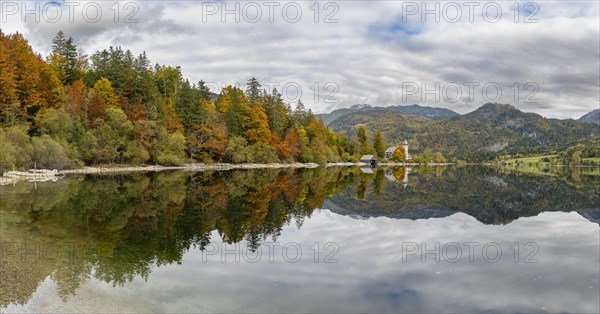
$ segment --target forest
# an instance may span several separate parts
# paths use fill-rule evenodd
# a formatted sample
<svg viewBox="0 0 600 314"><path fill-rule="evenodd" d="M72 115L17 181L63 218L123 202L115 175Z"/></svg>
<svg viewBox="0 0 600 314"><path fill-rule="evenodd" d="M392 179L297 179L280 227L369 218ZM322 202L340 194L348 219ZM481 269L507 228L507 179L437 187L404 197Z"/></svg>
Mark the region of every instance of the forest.
<svg viewBox="0 0 600 314"><path fill-rule="evenodd" d="M0 34L0 167L7 169L41 167L64 169L92 165L124 164L133 165L147 164L176 165L197 162L205 163L220 162L235 163L312 162L321 164L340 161L357 161L362 154L372 153L384 157L385 142L380 132L366 135L364 129L348 137L347 132L336 133L329 129L299 102L292 107L276 89L269 91L263 89L256 78L249 78L244 89L227 85L219 95L212 94L203 81L192 83L183 77L180 66L152 65L145 52L137 56L121 47L110 47L87 56L69 36L60 31L52 41L52 52L45 58L35 53L22 34Z"/></svg>

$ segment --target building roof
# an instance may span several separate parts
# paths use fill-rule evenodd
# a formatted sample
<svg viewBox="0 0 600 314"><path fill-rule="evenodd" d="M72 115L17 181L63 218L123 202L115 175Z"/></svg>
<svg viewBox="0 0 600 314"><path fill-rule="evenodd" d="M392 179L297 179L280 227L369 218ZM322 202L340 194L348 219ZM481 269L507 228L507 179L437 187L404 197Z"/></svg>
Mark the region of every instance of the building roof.
<svg viewBox="0 0 600 314"><path fill-rule="evenodd" d="M406 139L405 138L403 145L408 145L408 143Z"/></svg>
<svg viewBox="0 0 600 314"><path fill-rule="evenodd" d="M394 153L397 148L397 146L393 146L388 148L387 148L385 152L388 153Z"/></svg>
<svg viewBox="0 0 600 314"><path fill-rule="evenodd" d="M375 159L374 155L363 155L360 160L362 161L365 160L370 160Z"/></svg>

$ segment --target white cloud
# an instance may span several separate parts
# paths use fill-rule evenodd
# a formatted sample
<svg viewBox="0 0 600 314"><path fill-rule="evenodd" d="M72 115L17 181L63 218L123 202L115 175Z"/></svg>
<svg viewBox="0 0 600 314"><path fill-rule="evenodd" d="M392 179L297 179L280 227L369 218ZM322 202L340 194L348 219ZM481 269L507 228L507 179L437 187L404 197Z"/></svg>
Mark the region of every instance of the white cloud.
<svg viewBox="0 0 600 314"><path fill-rule="evenodd" d="M14 313L47 311L58 312L88 311L103 312L211 312L215 311L277 313L284 309L288 312L405 312L409 313L474 312L598 312L598 226L575 213L547 212L534 217L521 218L507 225L484 225L466 214L458 213L448 217L416 220L394 219L382 217L360 220L334 213L328 210L318 210L305 220L300 231L292 224L284 227L276 245L261 246L258 257L244 250L244 244L223 246L217 230L211 234L211 249L204 252L194 248L185 254L180 265L173 264L153 267L147 282L142 277L118 286L95 279L84 280L76 294L63 301L56 292L57 286L51 279L46 279L39 287L29 302L22 306L11 305L3 312ZM337 259L338 263L322 263L327 256ZM289 262L295 258L298 246L302 254L298 262ZM335 243L339 249L331 256L335 246L326 247L326 243ZM287 245L291 248L285 260L283 248ZM517 264L515 259L517 243L518 247ZM315 242L319 247L319 255L315 249ZM496 248L503 252L497 256ZM435 253L425 254L425 249Z"/></svg>
<svg viewBox="0 0 600 314"><path fill-rule="evenodd" d="M487 83L498 82L503 92L499 101L512 104L523 110L536 112L548 117L575 118L600 107L600 88L599 5L595 2L538 2L539 9L533 17L538 23L522 23L529 13L521 1L517 24L512 2L498 2L503 14L495 24L482 18L483 7L487 4L489 21L495 14L495 3L483 2L473 10L474 23L469 21L468 6L459 1L462 15L457 23L448 23L456 14L442 9L449 2L440 2L440 22L436 24L434 15L427 15L424 24L421 20L421 2L375 1L337 1L319 3L319 23L314 22L316 9L313 2L277 1L270 16L268 2L237 2L240 8L239 23L232 14L221 16L223 6L234 10L236 2L173 2L145 1L131 2L140 10L131 17L140 21L132 24L122 23L127 13L133 12L132 6L125 10L125 1L100 1L104 16L96 23L89 23L80 17L83 4L76 8L74 24L64 18L58 23L28 21L23 25L18 14L11 15L2 27L5 32L23 31L36 50L46 54L50 47L51 39L59 28L74 38L88 53L111 46L120 45L137 53L145 50L153 62L180 66L191 81L205 81L231 84L244 82L252 75L265 82L280 82L280 87L293 81L302 87L302 100L317 113L362 102L377 105L409 104L416 103L448 108L463 113L473 110L494 97L492 88L484 99L480 88ZM439 83L440 102L430 94L423 103L420 90L415 96L405 97L402 82L414 82L431 90ZM451 81L460 84L463 98L454 103L444 100L442 88ZM539 88L534 97L538 102L525 102L524 98L534 89L524 90L527 82L534 82ZM339 89L332 98L338 103L323 102L334 89L324 90L324 83L334 82ZM464 82L478 82L473 99L468 99L468 89ZM292 23L297 4L303 9L297 23ZM410 16L406 11L415 3L420 11ZM261 8L262 14L257 23L247 22L256 18L256 7ZM120 8L119 23L113 22L116 5ZM520 89L519 99L515 100L515 81ZM320 91L316 96L311 87L319 83ZM327 16L338 23L322 23ZM455 97L450 87L447 99ZM206 13L216 8L220 10L213 15ZM434 8L435 2L427 2L428 8ZM290 89L290 99L295 93Z"/></svg>

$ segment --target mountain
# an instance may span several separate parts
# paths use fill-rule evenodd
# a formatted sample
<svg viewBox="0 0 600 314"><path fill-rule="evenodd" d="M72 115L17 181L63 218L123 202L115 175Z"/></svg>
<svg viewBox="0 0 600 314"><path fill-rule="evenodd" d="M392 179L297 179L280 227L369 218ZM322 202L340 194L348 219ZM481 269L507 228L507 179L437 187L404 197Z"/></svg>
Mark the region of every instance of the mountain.
<svg viewBox="0 0 600 314"><path fill-rule="evenodd" d="M333 121L329 125L329 127L336 131L345 130L349 130L358 125L371 125L376 128L375 124L381 126L393 126L424 123L431 120L420 116L412 115L408 115L396 112L386 111L369 111L363 112L349 113Z"/></svg>
<svg viewBox="0 0 600 314"><path fill-rule="evenodd" d="M359 113L370 113L374 112L385 113L392 113L408 115L412 115L433 120L450 118L459 115L457 113L448 109L440 108L436 108L416 105L404 106L377 107L373 107L367 104L358 104L360 105L355 105L349 108L338 109L328 114L319 114L315 116L322 120L328 126L335 121L350 114Z"/></svg>
<svg viewBox="0 0 600 314"><path fill-rule="evenodd" d="M443 119L434 120L412 115L388 112L359 110L340 117L329 123L329 127L335 131L352 132L356 125L364 125L371 133L380 129L389 145L396 145L405 139L409 140L409 150L414 153L420 153L427 149L433 151L439 151L450 157L472 161L480 161L488 159L498 154L533 153L540 153L552 150L563 150L583 140L598 137L600 130L596 125L572 120L547 119L535 113L525 113L510 105L488 103L472 112Z"/></svg>
<svg viewBox="0 0 600 314"><path fill-rule="evenodd" d="M596 109L588 113L581 117L578 121L583 122L600 123L600 109Z"/></svg>

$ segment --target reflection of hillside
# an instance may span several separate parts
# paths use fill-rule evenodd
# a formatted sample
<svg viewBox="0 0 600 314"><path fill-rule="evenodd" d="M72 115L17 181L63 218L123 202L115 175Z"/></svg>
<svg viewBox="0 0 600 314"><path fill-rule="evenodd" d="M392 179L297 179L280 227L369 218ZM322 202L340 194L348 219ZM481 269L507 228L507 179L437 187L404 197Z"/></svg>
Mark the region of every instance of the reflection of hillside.
<svg viewBox="0 0 600 314"><path fill-rule="evenodd" d="M385 214L372 211L357 211L352 209L352 205L349 204L350 210L340 206L348 206L348 202L340 204L336 203L337 198L333 198L328 200L323 204L323 208L328 209L337 214L353 217L358 219L372 217L379 217L383 216L398 219L408 219L415 220L419 219L440 218L447 217L455 213L456 211L448 209L428 207L409 209L387 212Z"/></svg>
<svg viewBox="0 0 600 314"><path fill-rule="evenodd" d="M69 188L69 181L62 181L36 184L38 188L33 194L34 184L25 182L0 189L0 287L0 305L6 305L12 303L26 303L42 281L53 273L59 263L46 259L42 260L40 254L42 247L37 245L43 237L36 233L40 231L29 223L36 221L65 197ZM24 245L29 254L21 255ZM71 183L78 182L78 180L72 180ZM53 227L59 229L60 225Z"/></svg>
<svg viewBox="0 0 600 314"><path fill-rule="evenodd" d="M294 220L298 225L328 198L351 182L359 169L319 169L300 172L292 170L258 170L223 172L205 172L192 175L183 172L105 176L71 177L55 184L38 184L38 189L33 189L26 183L0 189L2 200L0 204L2 249L14 244L16 249L3 254L0 266L1 292L0 305L26 302L44 279L51 276L58 286L62 297L67 298L78 289L81 279L90 276L115 284L123 284L138 276L148 278L151 268L158 265L180 262L184 253L195 247L202 249L210 242L210 234L216 229L224 241L231 243L247 240L251 248L255 248L268 238L277 238L283 226ZM23 254L19 248L23 243L37 245L39 249ZM61 259L52 259L54 251L60 252ZM51 248L50 255L46 254L46 248Z"/></svg>
<svg viewBox="0 0 600 314"><path fill-rule="evenodd" d="M448 216L459 211L466 213L485 223L507 223L519 217L535 215L546 210L579 210L590 220L598 222L598 186L593 184L567 184L559 179L528 177L499 173L492 169L468 168L414 168L410 176L405 168L379 169L370 174L364 174L357 168L334 167L302 170L258 170L192 173L186 172L70 177L55 183L38 184L36 189L27 183L0 188L0 232L3 254L0 259L0 306L26 302L44 279L50 277L57 285L61 297L67 298L75 293L83 279L91 276L113 284L123 284L137 277L147 278L154 266L181 262L183 254L191 249L204 249L216 230L222 240L229 243L247 241L250 249L255 249L265 241L278 238L283 227L293 221L299 227L315 208L329 208L340 214L365 217L374 216L414 219ZM40 247L22 256L19 248L23 243ZM16 244L16 251L9 248Z"/></svg>
<svg viewBox="0 0 600 314"><path fill-rule="evenodd" d="M506 224L520 217L536 215L544 211L568 211L575 210L591 221L598 222L599 213L600 191L597 185L568 184L557 178L547 178L520 176L498 173L494 169L482 168L449 168L441 175L441 168L414 168L413 174L409 176L407 189L403 184L397 183L388 184L382 189L373 183L372 192L365 186L356 188L358 192L347 190L329 199L323 206L341 214L366 217L383 216L394 218L417 219L444 217L456 212L466 213L487 224ZM390 170L381 170L389 180Z"/></svg>

